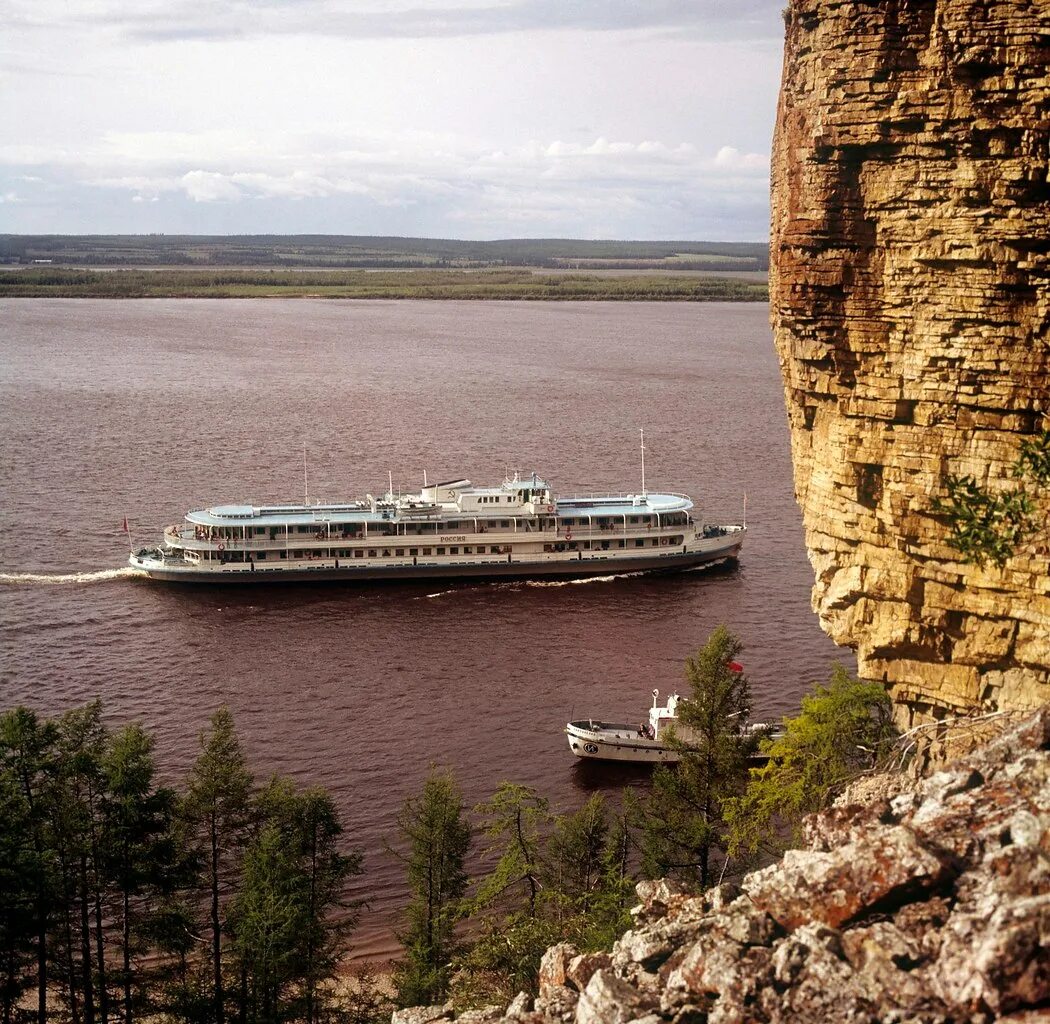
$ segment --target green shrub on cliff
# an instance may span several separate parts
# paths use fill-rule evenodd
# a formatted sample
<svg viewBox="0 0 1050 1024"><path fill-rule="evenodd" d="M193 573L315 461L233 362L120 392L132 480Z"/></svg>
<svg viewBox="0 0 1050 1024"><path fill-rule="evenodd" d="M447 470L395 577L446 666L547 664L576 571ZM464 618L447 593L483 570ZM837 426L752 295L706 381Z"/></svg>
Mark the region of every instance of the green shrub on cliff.
<svg viewBox="0 0 1050 1024"><path fill-rule="evenodd" d="M932 509L944 518L948 528L948 544L964 556L965 561L982 567L989 562L1000 568L1038 530L1036 498L1027 488L1028 483L1034 485L1036 494L1050 486L1050 430L1045 430L1036 438L1023 443L1010 475L1022 482L1015 488L996 491L981 486L972 475L949 475L945 481L947 497L934 499Z"/></svg>
<svg viewBox="0 0 1050 1024"><path fill-rule="evenodd" d="M783 848L785 842L797 838L802 817L822 808L841 785L874 766L889 748L897 734L890 719L890 700L882 685L853 680L842 666L836 666L828 686L817 685L815 692L803 697L800 715L785 719L783 736L762 740L761 751L768 757L764 765L751 769L746 792L728 802L726 813L730 829L730 852L736 855Z"/></svg>

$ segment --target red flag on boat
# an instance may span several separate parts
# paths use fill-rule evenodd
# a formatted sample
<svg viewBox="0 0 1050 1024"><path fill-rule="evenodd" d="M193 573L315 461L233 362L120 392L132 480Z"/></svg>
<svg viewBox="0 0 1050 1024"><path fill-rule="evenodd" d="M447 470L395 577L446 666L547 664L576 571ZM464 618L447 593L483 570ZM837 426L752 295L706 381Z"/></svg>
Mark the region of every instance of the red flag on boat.
<svg viewBox="0 0 1050 1024"><path fill-rule="evenodd" d="M744 671L744 667L740 663L733 661L729 661L725 664L731 671L737 673L741 673Z"/></svg>
<svg viewBox="0 0 1050 1024"><path fill-rule="evenodd" d="M128 520L126 513L123 518L122 527L122 531L130 537L130 532Z"/></svg>

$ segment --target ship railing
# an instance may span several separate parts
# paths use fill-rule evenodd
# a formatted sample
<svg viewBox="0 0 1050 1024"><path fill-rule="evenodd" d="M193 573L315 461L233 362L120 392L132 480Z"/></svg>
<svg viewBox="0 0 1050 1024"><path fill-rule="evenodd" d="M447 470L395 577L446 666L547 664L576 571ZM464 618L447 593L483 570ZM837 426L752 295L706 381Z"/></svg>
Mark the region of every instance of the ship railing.
<svg viewBox="0 0 1050 1024"><path fill-rule="evenodd" d="M319 536L315 533L248 537L199 537L191 530L180 530L170 527L164 530L165 540L192 551L215 551L221 543L226 550L276 550L325 547L344 547L354 545L396 546L413 545L450 545L458 542L441 539L441 533L378 533L358 534L345 537L337 533ZM519 530L515 532L508 528L477 530L462 526L451 532L472 538L472 542L499 543L542 541L550 543L564 539L567 532L576 540L607 539L611 536L631 539L658 536L668 533L688 531L695 523L661 523L658 528L648 524L624 524L617 522L602 524L595 522L589 525L576 524L550 529Z"/></svg>
<svg viewBox="0 0 1050 1024"><path fill-rule="evenodd" d="M556 502L585 501L593 501L598 499L613 500L622 500L633 499L640 496L638 492L593 492L589 493L561 494L556 497ZM648 492L647 497L657 493L662 497L672 497L690 502L694 500L688 495L683 493L666 491ZM637 506L640 508L645 506Z"/></svg>

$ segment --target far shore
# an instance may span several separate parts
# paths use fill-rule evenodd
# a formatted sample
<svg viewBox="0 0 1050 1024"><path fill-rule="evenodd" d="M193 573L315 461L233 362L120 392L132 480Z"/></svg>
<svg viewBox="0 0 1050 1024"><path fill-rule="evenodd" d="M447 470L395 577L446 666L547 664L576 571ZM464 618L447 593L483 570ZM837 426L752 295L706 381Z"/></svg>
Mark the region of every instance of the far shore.
<svg viewBox="0 0 1050 1024"><path fill-rule="evenodd" d="M161 269L117 268L98 269L55 265L0 270L0 298L242 298L275 297L293 298L596 301L715 301L768 302L768 289L764 272L659 269L643 272L621 269L586 270L518 268L482 269L355 269L165 268Z"/></svg>

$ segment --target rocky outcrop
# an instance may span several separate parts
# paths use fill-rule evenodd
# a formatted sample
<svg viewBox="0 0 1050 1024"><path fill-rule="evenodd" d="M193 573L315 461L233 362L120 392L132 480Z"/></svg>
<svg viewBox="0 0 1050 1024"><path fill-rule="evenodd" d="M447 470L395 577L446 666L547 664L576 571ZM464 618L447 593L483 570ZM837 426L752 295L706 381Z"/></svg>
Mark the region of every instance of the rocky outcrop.
<svg viewBox="0 0 1050 1024"><path fill-rule="evenodd" d="M449 1006L400 1012L394 1024L451 1021L493 1024L695 1024L875 1022L951 1022L1032 1021L1050 1016L1050 710L1044 710L917 784L903 774L894 776L873 804L838 806L806 822L807 848L789 852L780 862L746 876L739 887L725 885L695 897L669 881L641 882L634 926L607 954L583 955L566 943L551 948L543 959L535 1001L523 993L505 1010L489 1008L456 1017Z"/></svg>
<svg viewBox="0 0 1050 1024"><path fill-rule="evenodd" d="M1025 709L1050 701L1050 542L1045 495L1041 509L1043 528L1001 568L968 566L946 542L946 523L931 511L948 475L969 474L992 491L1015 484L1009 474L1023 440L1050 424L1050 3L1039 0L792 0L786 10L786 54L773 157L771 308L790 421L797 493L816 579L813 600L823 626L836 642L856 648L861 676L882 681L914 717L936 716L978 706Z"/></svg>

